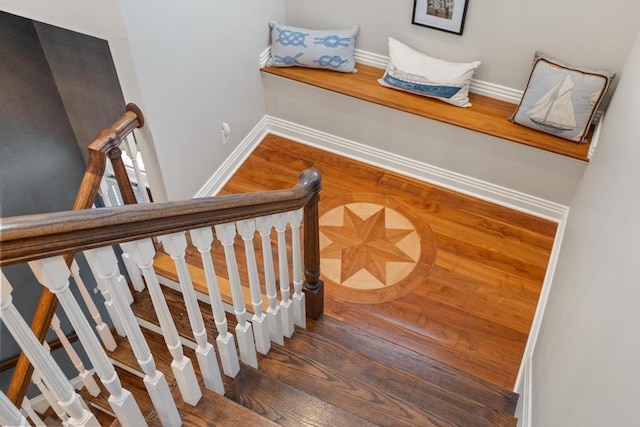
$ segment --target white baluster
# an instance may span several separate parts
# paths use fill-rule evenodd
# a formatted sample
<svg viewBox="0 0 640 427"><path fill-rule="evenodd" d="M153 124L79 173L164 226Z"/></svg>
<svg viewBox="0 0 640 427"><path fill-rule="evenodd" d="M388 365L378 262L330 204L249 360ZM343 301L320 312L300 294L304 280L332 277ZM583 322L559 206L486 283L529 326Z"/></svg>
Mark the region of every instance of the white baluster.
<svg viewBox="0 0 640 427"><path fill-rule="evenodd" d="M145 285L142 279L141 274L135 263L124 249L123 245L119 245L122 251L123 251L121 257L122 259L134 289L139 292L145 289ZM109 186L107 183L105 178L103 178L100 184L99 191L98 191L105 207L120 206L123 202L115 197L115 204L111 199L109 192ZM133 302L132 297L130 302Z"/></svg>
<svg viewBox="0 0 640 427"><path fill-rule="evenodd" d="M223 370L226 376L234 377L238 374L240 367L236 350L234 337L228 330L227 320L219 287L210 251L213 240L213 235L211 227L207 227L190 231L192 243L197 247L200 252L208 288L209 299L212 309L215 323L218 333L216 340Z"/></svg>
<svg viewBox="0 0 640 427"><path fill-rule="evenodd" d="M273 258L271 246L271 232L273 225L273 219L271 215L264 217L255 218L257 228L260 231L262 248L266 290L268 304L267 315L271 340L277 344L284 345L284 339L282 327L282 319L280 307L277 303L277 293Z"/></svg>
<svg viewBox="0 0 640 427"><path fill-rule="evenodd" d="M144 291L145 286L143 279L142 281L142 276L134 260L132 259L130 254L124 250L124 245L119 245L122 250L121 258L122 258L125 268L131 281L132 287L138 292ZM132 295L129 299L133 302L133 298Z"/></svg>
<svg viewBox="0 0 640 427"><path fill-rule="evenodd" d="M31 403L28 398L24 397L21 407L24 416L30 419L32 424L37 427L47 427L44 422L31 406ZM10 424L2 424L5 425L12 425Z"/></svg>
<svg viewBox="0 0 640 427"><path fill-rule="evenodd" d="M6 396L1 390L0 393L0 424L4 426L20 426L29 427L30 425L25 418L21 413L15 406Z"/></svg>
<svg viewBox="0 0 640 427"><path fill-rule="evenodd" d="M79 356L60 327L60 319L54 314L50 327L55 333L80 376L88 392L94 397L100 395L100 389L91 372L86 370Z"/></svg>
<svg viewBox="0 0 640 427"><path fill-rule="evenodd" d="M243 220L236 223L238 232L242 237L244 242L245 254L247 262L248 275L252 304L254 311L252 318L252 325L254 330L255 342L257 351L265 355L269 352L271 345L268 323L266 316L263 312L261 291L255 255L255 250L253 241L256 230L255 220L252 219L248 220Z"/></svg>
<svg viewBox="0 0 640 427"><path fill-rule="evenodd" d="M294 323L302 328L306 328L305 295L302 290L303 284L302 253L300 239L300 230L303 217L303 208L299 210L288 212L288 216L292 232L292 245L293 267L293 276L294 294L292 298L293 302Z"/></svg>
<svg viewBox="0 0 640 427"><path fill-rule="evenodd" d="M99 187L98 192L105 207L112 207L113 205L110 198L109 193L109 186L105 178L103 178L100 183Z"/></svg>
<svg viewBox="0 0 640 427"><path fill-rule="evenodd" d="M287 213L273 214L275 228L276 228L278 244L278 259L280 283L281 299L280 305L282 313L283 334L290 338L294 332L294 322L290 296L290 289L288 265L286 242Z"/></svg>
<svg viewBox="0 0 640 427"><path fill-rule="evenodd" d="M12 287L2 272L0 276L0 318L30 361L45 379L54 398L62 408L69 416L69 424L73 426L93 426L98 425L95 416L83 408L78 395L74 391L72 387L58 366L46 352L12 302Z"/></svg>
<svg viewBox="0 0 640 427"><path fill-rule="evenodd" d="M174 261L182 290L183 296L194 338L197 344L196 354L205 386L219 394L224 396L224 388L214 348L207 340L207 332L205 328L203 319L185 258L187 243L185 232L182 232L164 236L160 238L167 253L171 256Z"/></svg>
<svg viewBox="0 0 640 427"><path fill-rule="evenodd" d="M122 387L120 380L113 366L92 330L81 309L71 292L69 284L70 271L63 257L60 256L28 262L38 281L56 295L57 299L64 310L96 372L102 383L110 394L109 403L117 418L125 425L145 425L144 418L132 394Z"/></svg>
<svg viewBox="0 0 640 427"><path fill-rule="evenodd" d="M68 417L67 415L42 380L42 377L38 369L34 367L32 376L31 381L39 390L42 395L49 404L49 405L64 425L68 425Z"/></svg>
<svg viewBox="0 0 640 427"><path fill-rule="evenodd" d="M124 244L142 272L164 337L165 342L173 358L171 365L174 375L184 401L195 407L202 395L191 360L184 356L182 345L175 325L163 294L156 274L153 268L153 258L155 254L155 249L150 239L145 239Z"/></svg>
<svg viewBox="0 0 640 427"><path fill-rule="evenodd" d="M231 289L235 315L237 319L236 334L238 341L240 356L242 362L252 367L258 369L257 357L251 324L246 320L247 314L235 253L233 245L236 232L235 224L230 223L215 226L216 233L224 248L225 256Z"/></svg>
<svg viewBox="0 0 640 427"><path fill-rule="evenodd" d="M101 293L105 301L104 304L110 317L112 321L117 334L122 337L126 337L126 333L123 324L123 322L118 315L111 293L107 287L106 287L96 271L95 271L90 262L90 268L97 284L97 288ZM85 258L87 258L87 251L84 252Z"/></svg>
<svg viewBox="0 0 640 427"><path fill-rule="evenodd" d="M80 270L78 264L75 259L74 259L70 267L71 274L74 280L92 318L96 324L96 329L106 349L113 352L117 346L110 329L103 321L99 312L92 298L89 293L85 284L80 275Z"/></svg>
<svg viewBox="0 0 640 427"><path fill-rule="evenodd" d="M105 247L85 251L85 255L92 269L99 277L106 288L110 290L114 300L114 306L123 322L131 347L140 367L145 374L143 381L156 411L161 421L164 426L178 426L182 424L173 398L164 374L156 369L155 361L131 308L127 303L118 281L118 277L121 276L118 266L116 255L111 247Z"/></svg>
<svg viewBox="0 0 640 427"><path fill-rule="evenodd" d="M122 146L124 148L127 155L131 160L133 165L135 175L138 188L141 194L142 199L145 204L150 202L149 196L146 190L146 181L142 174L142 170L138 161L138 151L136 142L133 133L131 133L125 137Z"/></svg>

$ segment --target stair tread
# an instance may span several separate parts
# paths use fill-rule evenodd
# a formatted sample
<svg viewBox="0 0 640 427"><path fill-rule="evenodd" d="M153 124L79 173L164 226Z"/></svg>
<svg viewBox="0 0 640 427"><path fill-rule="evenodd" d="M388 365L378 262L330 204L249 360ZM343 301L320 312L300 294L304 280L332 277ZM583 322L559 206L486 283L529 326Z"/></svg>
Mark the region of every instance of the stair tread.
<svg viewBox="0 0 640 427"><path fill-rule="evenodd" d="M383 339L369 335L361 329L356 328L323 315L322 321L315 321L308 319L307 330L333 337L345 347L357 350L366 348L369 355L392 366L418 375L426 381L432 382L442 387L453 388L464 393L467 398L504 413L513 414L518 400L518 395L509 390L473 376ZM166 288L167 302L174 316L178 330L184 337L191 339L190 327L180 292ZM136 299L136 303L142 306L138 315L157 325L149 296L142 295L140 299ZM205 319L212 319L210 305L200 302L201 310ZM205 322L211 343L217 334L212 322ZM230 315L229 324L231 328L235 325L235 320Z"/></svg>
<svg viewBox="0 0 640 427"><path fill-rule="evenodd" d="M184 425L202 426L221 425L232 425L271 426L278 425L250 409L207 389L201 384L202 398L195 407L184 402L177 387L171 367L172 358L164 342L162 336L150 330L143 328L143 333L153 355L158 370L164 373ZM140 369L130 346L126 338L118 337L118 348L110 355L124 368L117 368L124 387L128 389L135 395L139 405L149 425L161 425L156 412L146 392L142 379L129 371L136 371L140 373ZM200 378L200 374L194 351L187 347L183 348L185 356L191 359L197 374Z"/></svg>
<svg viewBox="0 0 640 427"><path fill-rule="evenodd" d="M319 321L308 320L308 330L297 329L293 340L288 340L284 348L274 344L268 356L259 358L260 370L298 389L355 414L378 424L388 425L399 422L397 417L405 418L411 417L426 425L450 425L443 420L457 416L461 425L515 425L512 415L517 396L513 393L461 372L379 338L371 337L361 330L323 316ZM180 293L172 289L164 288L166 299L181 335L188 339L192 339L185 307ZM149 297L146 293L136 294L135 310L138 316L153 324L157 325ZM200 303L212 343L217 333L213 327L211 311L208 305ZM366 402L358 393L365 393L375 402L386 402L373 411L363 406ZM434 415L417 408L437 408L443 416ZM359 371L365 378L352 379L350 374ZM357 382L358 388L352 390L348 387L349 381ZM317 372L326 372L330 381L317 376ZM234 316L229 316L229 327L235 326ZM398 387L397 382L405 382L405 387ZM337 344L344 345L341 349Z"/></svg>
<svg viewBox="0 0 640 427"><path fill-rule="evenodd" d="M411 373L415 376L446 389L463 395L468 399L484 405L497 411L509 414L514 414L518 399L516 393L473 376L434 360L380 338L367 334L364 330L353 327L325 316L320 321L307 319L307 331L330 337L335 342L345 347L364 354L388 365Z"/></svg>
<svg viewBox="0 0 640 427"><path fill-rule="evenodd" d="M355 426L372 426L375 425L339 407L328 403L314 396L304 392L250 367L243 366L239 374L234 378L225 377L224 380L227 397L271 420L283 426Z"/></svg>
<svg viewBox="0 0 640 427"><path fill-rule="evenodd" d="M303 425L317 426L334 425L366 426L371 424L341 409L293 388L250 367L244 365L236 378L223 377L228 399L278 424L294 426ZM143 328L143 333L152 351L158 369L165 373L168 382L173 383L174 378L170 368L171 358L161 335ZM164 289L168 305L173 314L178 331L188 339L191 332L187 317L181 315L186 310L178 292L170 289ZM136 302L134 307L138 316L148 322L158 326L151 307L147 306L149 295L144 293L136 293ZM128 342L120 337L117 351L119 356L124 358L120 362L136 370L138 364L133 357ZM188 424L189 417L197 417L199 404L195 409L182 401L178 390L174 388L174 398L181 403L179 409L184 422ZM212 404L219 396L207 390L201 385L206 406ZM193 350L185 346L184 352L192 361L198 375L199 370ZM208 320L207 324L211 324L211 311L203 303L203 316ZM251 423L247 425L263 425Z"/></svg>
<svg viewBox="0 0 640 427"><path fill-rule="evenodd" d="M275 346L267 357L260 358L259 363L262 371L326 401L342 407L377 424L394 425L401 419L413 424L424 425L496 426L513 425L513 417L485 407L477 403L466 400L463 395L452 394L405 371L390 366L332 342L330 338L303 330L296 330L295 339L290 339L285 347Z"/></svg>

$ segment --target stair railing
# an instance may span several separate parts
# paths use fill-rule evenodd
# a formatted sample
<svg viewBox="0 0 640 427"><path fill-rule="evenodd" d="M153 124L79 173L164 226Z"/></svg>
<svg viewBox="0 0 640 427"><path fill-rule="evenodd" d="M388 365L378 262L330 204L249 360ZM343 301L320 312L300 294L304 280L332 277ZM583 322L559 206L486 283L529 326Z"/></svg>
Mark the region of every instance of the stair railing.
<svg viewBox="0 0 640 427"><path fill-rule="evenodd" d="M233 305L238 323L236 333L241 361L257 368L256 342L260 353L267 353L270 341L279 342L271 333L278 330L290 337L294 323L304 327L304 316L317 318L322 312L322 283L319 279L318 203L321 180L319 172L310 168L302 172L296 185L293 189L205 198L178 202L153 203L4 218L0 230L0 266L28 262L41 283L57 294L103 384L112 394L110 401L118 402L120 406L111 405L119 419L130 425L144 424L134 397L122 387L86 319L80 317L77 305L68 291L71 274L65 257L80 251L84 252L94 272L112 295L117 318L121 321L144 376L144 383L163 425L179 425L181 421L163 374L156 369L154 360L121 286L122 279L111 245L124 244L143 274L168 348L173 357L172 370L184 401L196 405L201 394L190 360L184 356L180 339L164 298L153 265L155 247L150 238L158 236L180 271L184 270L185 232L190 229L193 241L204 258L211 255L206 246L211 244L212 228L224 248L226 264L233 295ZM2 320L8 317L11 328L26 354L38 363L38 371L48 384L57 385L52 392L67 414L71 424L82 425L93 421L82 409L45 356L35 337L16 319L10 296L11 287L3 277L3 301L0 310ZM277 233L281 301L279 305L281 324L274 325L258 307L262 306L254 254L246 248L252 248L254 235L258 232L264 244L270 224ZM220 394L224 393L213 347L207 341L202 319L188 275L178 274L197 347L196 352L206 387ZM217 341L225 375L237 375L238 362L233 360L235 349L231 335L217 312L215 319L219 334ZM233 248L237 233L245 243L251 302L255 315L249 323L240 278ZM288 224L291 230L291 247L299 251L293 254L293 296L289 289L289 271L285 230ZM300 234L301 220L304 224L304 267L301 261ZM215 288L216 275L211 268L206 280ZM274 275L273 265L265 266L265 277ZM270 249L263 248L264 259L273 258ZM220 294L209 296L219 306Z"/></svg>
<svg viewBox="0 0 640 427"><path fill-rule="evenodd" d="M107 157L109 158L124 202L128 204L135 203L136 199L122 157L120 146L132 133L134 129L142 127L144 123L144 118L139 108L131 103L126 106L126 112L109 128L102 131L98 137L88 147L88 162L72 210L79 210L90 209L94 203L104 177ZM50 327L57 304L57 299L48 289L44 287L30 325L38 341L43 342ZM6 396L18 407L23 399L32 376L33 366L22 352L17 359L15 370L8 388ZM101 338L109 342L110 331L102 323L98 325ZM73 260L73 253L69 253L64 256L67 263L71 267Z"/></svg>

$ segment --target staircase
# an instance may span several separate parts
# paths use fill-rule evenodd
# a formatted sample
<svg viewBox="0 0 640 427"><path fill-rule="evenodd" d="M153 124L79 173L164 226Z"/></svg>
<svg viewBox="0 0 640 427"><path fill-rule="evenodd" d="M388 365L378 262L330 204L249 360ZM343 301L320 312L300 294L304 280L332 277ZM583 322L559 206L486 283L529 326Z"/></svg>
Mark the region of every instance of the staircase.
<svg viewBox="0 0 640 427"><path fill-rule="evenodd" d="M11 300L13 285L1 274L0 318L27 357L6 395L0 392L0 424L28 425L18 408L30 379L42 378L51 395L49 401L62 423L75 426L104 425L234 425L347 426L370 425L397 426L516 426L514 412L518 397L514 393L336 320L322 315L324 294L319 265L318 199L322 181L317 170L306 169L292 189L230 195L179 202L137 204L120 157L119 143L144 121L137 107L133 107L89 147L93 161L87 169L74 211L6 218L2 223L0 266L29 262L38 282L51 291L43 292L32 333ZM60 301L102 384L80 390L81 399L40 342L51 323L56 301ZM84 251L117 332L115 338L98 317L94 317L101 345L71 292L71 277L80 288L81 281L74 270L73 254ZM107 154L111 158L124 202L131 206L88 210L99 190ZM130 290L120 271L113 244L122 247L124 264L131 276ZM158 237L167 253L158 253L150 237ZM261 240L262 260L256 260L254 241ZM237 257L233 246L245 248L245 257ZM248 288L241 283L241 277L249 277ZM37 368L32 378L29 361Z"/></svg>
<svg viewBox="0 0 640 427"><path fill-rule="evenodd" d="M307 319L307 329L297 328L293 339L288 339L285 346L274 345L267 356L258 356L259 370L244 365L236 378L224 377L226 393L224 398L202 387L203 397L195 407L184 403L180 397L169 366L171 358L158 331L159 327L148 293L136 293L133 308L140 324L146 326L145 335L160 370L165 373L185 425L207 426L211 425L356 426L515 426L517 421L513 416L518 395L378 338L374 338L363 331L324 316L316 320ZM118 348L109 356L117 363L124 388L141 391L136 397L149 425L161 425L150 402L146 402L139 369L126 339L119 339ZM185 354L195 360L190 328L181 294L164 286L164 293L185 347ZM199 303L211 338L215 333L210 305ZM97 408L108 408L107 404L94 402ZM228 317L229 326L235 326L233 315Z"/></svg>

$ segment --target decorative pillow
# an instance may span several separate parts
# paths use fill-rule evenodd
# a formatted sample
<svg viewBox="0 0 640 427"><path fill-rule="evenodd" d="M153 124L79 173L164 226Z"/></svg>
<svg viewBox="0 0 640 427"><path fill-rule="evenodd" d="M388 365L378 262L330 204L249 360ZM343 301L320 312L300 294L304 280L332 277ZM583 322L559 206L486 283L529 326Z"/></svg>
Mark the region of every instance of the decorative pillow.
<svg viewBox="0 0 640 427"><path fill-rule="evenodd" d="M482 62L477 61L466 63L455 63L431 57L415 50L392 38L389 38L389 50L390 60L383 78L378 80L381 85L402 90L416 94L435 98L456 106L465 107L471 107L468 96L470 84L475 70Z"/></svg>
<svg viewBox="0 0 640 427"><path fill-rule="evenodd" d="M522 99L516 110L509 119L513 122L579 143L585 142L585 137L598 107L615 74L601 71L593 71L570 67L539 52L536 52L532 69L526 89Z"/></svg>
<svg viewBox="0 0 640 427"><path fill-rule="evenodd" d="M355 68L355 40L359 30L359 26L355 24L352 28L333 30L313 30L289 26L285 26L272 22L271 38L272 42L271 49L271 57L267 65L278 67L300 66L314 68L320 68L343 72L358 72Z"/></svg>

